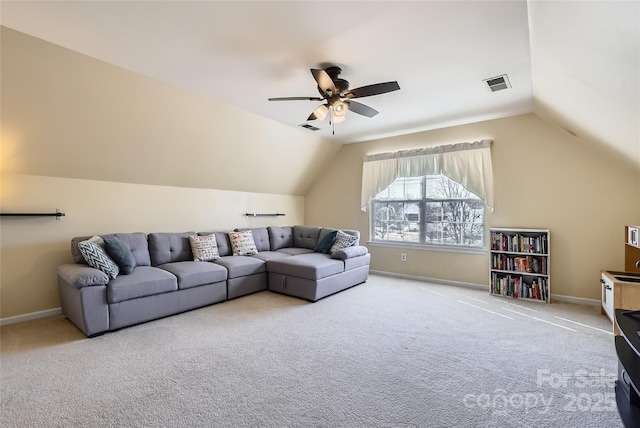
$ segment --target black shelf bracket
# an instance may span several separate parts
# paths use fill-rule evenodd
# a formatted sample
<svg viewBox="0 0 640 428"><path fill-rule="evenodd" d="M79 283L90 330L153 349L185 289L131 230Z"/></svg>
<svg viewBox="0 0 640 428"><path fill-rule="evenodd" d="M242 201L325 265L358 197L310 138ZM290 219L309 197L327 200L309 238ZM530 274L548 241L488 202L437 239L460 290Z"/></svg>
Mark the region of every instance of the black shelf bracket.
<svg viewBox="0 0 640 428"><path fill-rule="evenodd" d="M277 213L250 213L246 212L245 215L247 217L270 217L285 216L285 214L276 212Z"/></svg>
<svg viewBox="0 0 640 428"><path fill-rule="evenodd" d="M56 217L56 220L59 220L66 215L65 214L61 209L56 209L56 212L52 213L0 213L0 216L24 217Z"/></svg>

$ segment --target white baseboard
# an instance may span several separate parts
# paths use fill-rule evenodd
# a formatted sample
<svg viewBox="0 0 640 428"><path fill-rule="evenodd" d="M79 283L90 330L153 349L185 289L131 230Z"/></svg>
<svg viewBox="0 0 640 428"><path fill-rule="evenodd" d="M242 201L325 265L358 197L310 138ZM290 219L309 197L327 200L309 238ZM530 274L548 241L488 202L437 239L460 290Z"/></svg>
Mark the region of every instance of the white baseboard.
<svg viewBox="0 0 640 428"><path fill-rule="evenodd" d="M583 305L594 306L598 307L601 306L601 301L596 299L591 299L578 297L568 296L563 295L551 294L551 301L553 302L555 301L564 302Z"/></svg>
<svg viewBox="0 0 640 428"><path fill-rule="evenodd" d="M460 286L470 288L488 290L489 286L484 284L480 284L461 282L441 279L395 273L383 271L370 270L370 273L385 276L422 281L425 282L432 282L438 284ZM602 304L600 300L569 296L555 294L551 294L551 301L564 302L598 307Z"/></svg>
<svg viewBox="0 0 640 428"><path fill-rule="evenodd" d="M429 282L446 285L451 285L477 289L487 290L488 292L489 289L488 285L455 281L442 279L410 275L396 273L383 271L370 270L370 273L383 276L395 277L404 279L408 279L426 282Z"/></svg>
<svg viewBox="0 0 640 428"><path fill-rule="evenodd" d="M57 308L29 313L21 315L10 317L4 318L0 318L0 326L3 326L23 322L43 318L56 315L62 314L62 311L60 307Z"/></svg>

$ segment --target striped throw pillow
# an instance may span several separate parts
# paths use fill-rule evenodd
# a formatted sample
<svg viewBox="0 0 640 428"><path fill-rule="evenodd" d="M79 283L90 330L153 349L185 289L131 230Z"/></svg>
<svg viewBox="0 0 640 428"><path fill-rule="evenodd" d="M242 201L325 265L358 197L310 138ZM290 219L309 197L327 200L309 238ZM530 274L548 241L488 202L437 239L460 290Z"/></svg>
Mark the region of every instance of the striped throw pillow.
<svg viewBox="0 0 640 428"><path fill-rule="evenodd" d="M110 278L115 279L119 273L119 268L117 265L100 246L88 240L86 241L82 241L77 244L80 252L89 266L93 267L102 271L107 274Z"/></svg>

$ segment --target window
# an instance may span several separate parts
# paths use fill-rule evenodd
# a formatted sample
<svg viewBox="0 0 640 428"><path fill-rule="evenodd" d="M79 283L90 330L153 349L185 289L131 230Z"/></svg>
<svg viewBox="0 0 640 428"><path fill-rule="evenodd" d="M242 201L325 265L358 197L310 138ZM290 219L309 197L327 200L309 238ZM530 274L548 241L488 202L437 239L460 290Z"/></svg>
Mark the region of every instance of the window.
<svg viewBox="0 0 640 428"><path fill-rule="evenodd" d="M374 243L440 247L473 252L484 251L484 208L493 209L493 183L491 153L492 140L485 139L471 143L462 143L385 153L369 154L363 157L361 208L365 212L370 209L370 239Z"/></svg>
<svg viewBox="0 0 640 428"><path fill-rule="evenodd" d="M462 185L443 175L439 174L419 177L399 177L371 199L371 236L374 242L394 242L421 245L484 247L484 214L485 202L478 196L472 193Z"/></svg>

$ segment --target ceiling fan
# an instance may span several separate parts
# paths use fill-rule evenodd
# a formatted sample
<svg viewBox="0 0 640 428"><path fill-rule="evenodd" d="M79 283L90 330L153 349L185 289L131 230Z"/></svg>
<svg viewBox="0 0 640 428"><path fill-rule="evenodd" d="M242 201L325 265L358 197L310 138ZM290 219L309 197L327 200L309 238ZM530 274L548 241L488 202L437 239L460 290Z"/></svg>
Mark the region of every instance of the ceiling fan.
<svg viewBox="0 0 640 428"><path fill-rule="evenodd" d="M329 113L331 123L339 123L345 120L346 114L349 111L368 117L372 117L378 114L378 111L366 105L351 100L355 98L360 98L392 92L401 89L396 81L386 82L369 85L349 90L349 82L339 77L342 71L340 67L330 66L324 69L310 69L312 74L317 83L317 89L322 97L291 97L269 98L268 101L286 101L293 100L326 101L313 111L307 120L324 120Z"/></svg>

